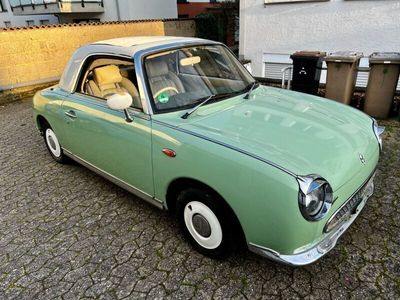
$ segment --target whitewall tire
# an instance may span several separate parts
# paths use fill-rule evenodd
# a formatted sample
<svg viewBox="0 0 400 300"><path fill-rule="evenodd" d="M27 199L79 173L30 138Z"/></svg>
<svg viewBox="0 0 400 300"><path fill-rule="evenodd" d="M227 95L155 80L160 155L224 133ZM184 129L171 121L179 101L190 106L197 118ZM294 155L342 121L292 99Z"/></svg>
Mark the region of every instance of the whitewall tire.
<svg viewBox="0 0 400 300"><path fill-rule="evenodd" d="M45 132L45 136L46 142L47 145L49 150L53 156L57 157L57 158L61 156L61 147L57 138L55 134L52 130L51 128L47 128Z"/></svg>
<svg viewBox="0 0 400 300"><path fill-rule="evenodd" d="M45 143L48 150L54 160L60 163L64 163L67 161L67 157L64 154L62 148L56 135L52 128L46 122L43 127L43 134Z"/></svg>
<svg viewBox="0 0 400 300"><path fill-rule="evenodd" d="M230 210L220 197L210 191L197 188L187 188L178 194L176 206L176 213L178 221L186 238L198 252L212 258L222 258L228 256L232 250L236 249L240 239L237 235L235 239L237 224Z"/></svg>
<svg viewBox="0 0 400 300"><path fill-rule="evenodd" d="M220 223L218 219L214 213L209 207L202 203L198 201L191 201L187 203L184 209L184 218L186 227L191 235L195 239L198 244L207 249L215 249L221 244L222 240L222 229Z"/></svg>

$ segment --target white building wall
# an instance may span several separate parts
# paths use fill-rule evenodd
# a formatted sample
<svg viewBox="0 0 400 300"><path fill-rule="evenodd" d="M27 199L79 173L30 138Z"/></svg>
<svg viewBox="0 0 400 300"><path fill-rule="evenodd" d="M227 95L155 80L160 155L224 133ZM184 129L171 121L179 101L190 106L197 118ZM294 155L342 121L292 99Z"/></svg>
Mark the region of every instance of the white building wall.
<svg viewBox="0 0 400 300"><path fill-rule="evenodd" d="M177 10L177 1L175 0L104 0L104 8L105 12L101 16L101 21L135 20L148 19L168 19L177 18L178 15Z"/></svg>
<svg viewBox="0 0 400 300"><path fill-rule="evenodd" d="M317 50L330 52L342 50L362 51L366 56L375 51L400 51L400 1L391 0L369 1L355 1L333 0L326 2L292 3L267 5L264 6L264 0L240 0L240 46L239 53L243 58L252 60L253 76L263 76L263 57L265 53L282 53L289 54L299 50Z"/></svg>
<svg viewBox="0 0 400 300"><path fill-rule="evenodd" d="M192 3L209 3L212 1L208 0L187 0L187 2ZM216 2L222 2L233 1L235 0L216 0Z"/></svg>
<svg viewBox="0 0 400 300"><path fill-rule="evenodd" d="M5 22L11 22L11 26L14 27L27 26L27 20L32 20L34 21L34 25L40 25L40 20L48 20L50 24L59 24L58 19L56 16L52 15L38 15L18 16L14 16L11 10L11 8L8 0L0 0L2 2L3 6L6 10L7 11L0 12L0 27L5 27Z"/></svg>

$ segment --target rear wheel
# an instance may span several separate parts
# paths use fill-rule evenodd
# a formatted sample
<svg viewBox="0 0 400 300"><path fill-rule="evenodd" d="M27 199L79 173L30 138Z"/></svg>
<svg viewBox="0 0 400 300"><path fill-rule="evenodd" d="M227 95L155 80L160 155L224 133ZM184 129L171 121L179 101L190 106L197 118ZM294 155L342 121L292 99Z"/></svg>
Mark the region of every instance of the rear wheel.
<svg viewBox="0 0 400 300"><path fill-rule="evenodd" d="M177 209L176 211L178 220L185 236L196 250L204 255L213 258L222 258L228 256L235 246L233 242L234 233L232 228L234 228L231 216L227 214L222 205L220 199L211 193L197 188L191 188L183 191L179 194L177 201Z"/></svg>
<svg viewBox="0 0 400 300"><path fill-rule="evenodd" d="M55 161L59 163L64 163L67 161L67 157L64 154L60 144L56 135L50 126L50 125L46 123L43 128L44 138L46 146L49 152Z"/></svg>

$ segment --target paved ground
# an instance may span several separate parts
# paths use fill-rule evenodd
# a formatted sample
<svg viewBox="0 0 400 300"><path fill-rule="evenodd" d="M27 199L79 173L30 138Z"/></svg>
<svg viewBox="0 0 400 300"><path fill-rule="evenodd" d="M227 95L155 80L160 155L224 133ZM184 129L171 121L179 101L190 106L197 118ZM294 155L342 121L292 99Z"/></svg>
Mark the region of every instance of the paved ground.
<svg viewBox="0 0 400 300"><path fill-rule="evenodd" d="M165 213L154 208L77 164L63 166L53 162L31 120L30 102L20 102L0 108L0 299L23 298L48 299L55 297L67 299L80 298L175 298L179 299L200 298L285 298L333 299L348 298L400 298L400 123L396 121L387 124L384 151L378 171L376 193L358 219L331 253L315 264L302 268L291 268L274 263L248 252L242 253L223 261L214 261L197 254L183 240L174 221Z"/></svg>

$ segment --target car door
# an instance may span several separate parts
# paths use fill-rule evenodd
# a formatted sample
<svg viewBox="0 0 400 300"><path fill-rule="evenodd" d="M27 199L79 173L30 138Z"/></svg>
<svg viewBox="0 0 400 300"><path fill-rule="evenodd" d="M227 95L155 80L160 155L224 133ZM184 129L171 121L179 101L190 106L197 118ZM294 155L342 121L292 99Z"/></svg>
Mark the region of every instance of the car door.
<svg viewBox="0 0 400 300"><path fill-rule="evenodd" d="M120 183L131 190L138 190L152 197L154 193L151 148L151 121L149 116L142 112L140 108L128 108L129 113L133 118L132 122L127 121L124 112L110 109L107 105L106 99L89 94L84 87L84 83L88 81L92 67L88 65L87 69L81 72L82 76L76 92L71 94L62 103L62 113L65 124L65 139L62 147L71 153L82 163L104 175L115 182ZM117 58L108 57L106 58L114 63ZM97 61L104 65L104 57ZM137 76L133 73L130 77L131 81ZM92 66L96 64L96 59L92 61ZM133 68L133 63L127 68ZM128 62L124 61L125 67Z"/></svg>
<svg viewBox="0 0 400 300"><path fill-rule="evenodd" d="M115 111L108 108L106 102L87 95L76 93L68 97L63 103L62 108L66 125L66 139L64 147L78 158L98 169L152 196L154 192L152 174L151 143L151 125L150 118L146 115L133 109L129 110L134 119L132 123L127 122L122 111Z"/></svg>

